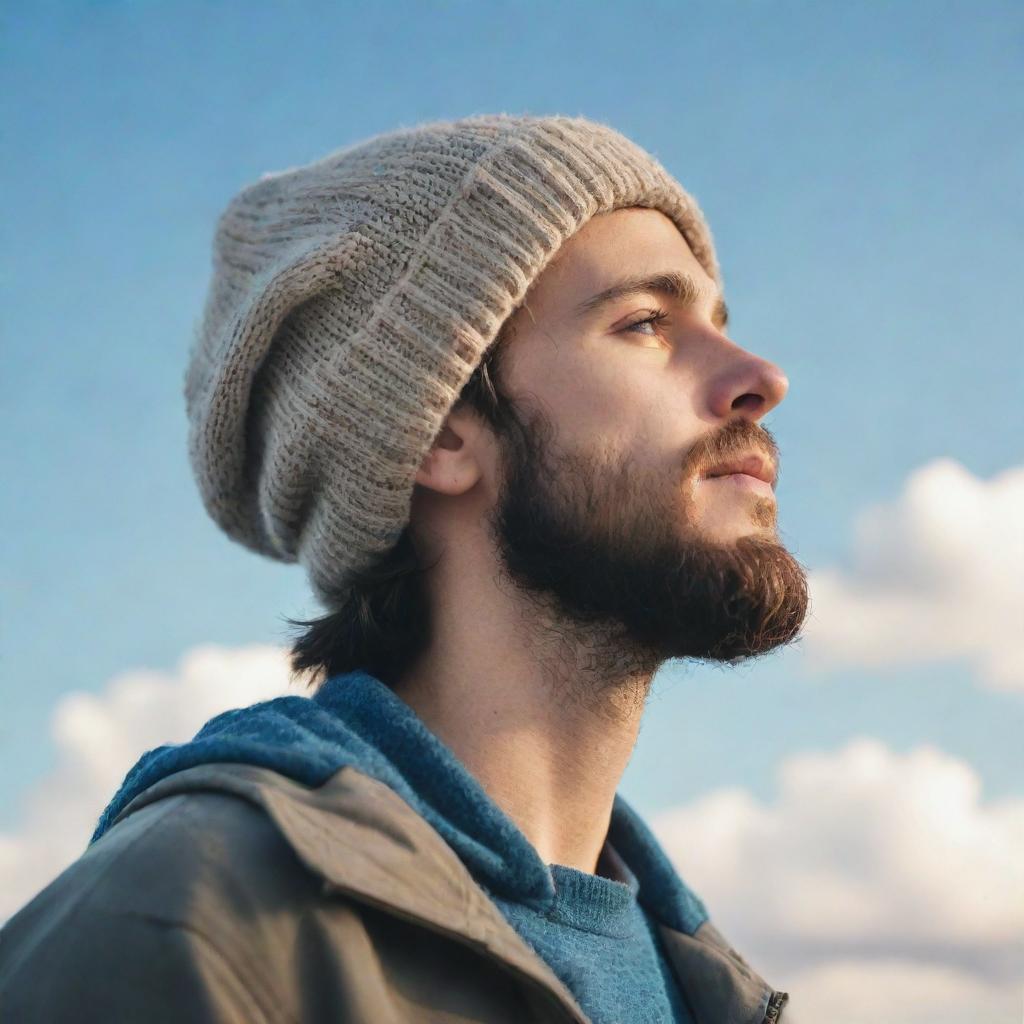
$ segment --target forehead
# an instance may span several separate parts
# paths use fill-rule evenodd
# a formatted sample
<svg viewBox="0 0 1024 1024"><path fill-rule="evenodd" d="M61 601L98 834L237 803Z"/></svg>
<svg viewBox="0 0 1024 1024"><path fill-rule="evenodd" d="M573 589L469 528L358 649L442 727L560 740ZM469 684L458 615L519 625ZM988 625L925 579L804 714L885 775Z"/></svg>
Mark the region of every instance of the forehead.
<svg viewBox="0 0 1024 1024"><path fill-rule="evenodd" d="M716 290L715 283L693 254L683 235L670 218L660 211L647 208L629 207L596 215L565 243L533 283L527 300L535 310L538 305L570 307L586 297L603 289L623 275L674 269L692 276L710 293Z"/></svg>

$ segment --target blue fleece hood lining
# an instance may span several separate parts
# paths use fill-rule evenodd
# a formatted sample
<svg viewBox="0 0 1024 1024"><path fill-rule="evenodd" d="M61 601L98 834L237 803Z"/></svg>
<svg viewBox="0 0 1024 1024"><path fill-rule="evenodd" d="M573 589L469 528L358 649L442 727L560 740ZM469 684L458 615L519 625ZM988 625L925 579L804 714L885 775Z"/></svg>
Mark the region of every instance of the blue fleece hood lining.
<svg viewBox="0 0 1024 1024"><path fill-rule="evenodd" d="M389 687L367 672L354 671L329 678L313 697L285 696L220 714L205 724L192 741L151 749L138 760L103 813L89 844L94 843L110 828L117 815L138 794L170 774L206 763L243 763L271 769L311 788L322 784L343 767L351 766L393 789L444 838L483 887L501 898L522 902L538 913L558 915L560 907L580 906L568 897L583 887L610 881L558 865L546 865L520 830L451 751ZM651 831L619 793L615 795L608 840L628 870L626 883L605 884L596 903L606 911L634 897L658 920L690 935L709 917L703 903L681 880ZM587 928L591 922L580 920L574 926Z"/></svg>

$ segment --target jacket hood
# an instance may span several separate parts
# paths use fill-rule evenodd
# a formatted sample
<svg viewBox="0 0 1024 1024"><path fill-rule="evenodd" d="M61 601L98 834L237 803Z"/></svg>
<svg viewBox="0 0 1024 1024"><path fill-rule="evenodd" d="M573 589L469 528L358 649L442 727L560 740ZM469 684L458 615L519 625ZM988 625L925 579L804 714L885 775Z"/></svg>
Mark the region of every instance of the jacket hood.
<svg viewBox="0 0 1024 1024"><path fill-rule="evenodd" d="M269 769L308 787L320 787L343 767L352 767L394 791L438 832L480 884L493 893L543 909L556 898L552 872L513 821L502 811L458 758L388 686L367 672L356 671L329 678L313 697L285 696L223 713L208 721L190 742L151 749L138 760L103 813L89 843L104 835L124 808L140 794L175 773L208 764L240 764ZM620 794L615 796L607 841L637 880L637 900L666 926L691 936L709 918L703 903L680 878L651 831Z"/></svg>

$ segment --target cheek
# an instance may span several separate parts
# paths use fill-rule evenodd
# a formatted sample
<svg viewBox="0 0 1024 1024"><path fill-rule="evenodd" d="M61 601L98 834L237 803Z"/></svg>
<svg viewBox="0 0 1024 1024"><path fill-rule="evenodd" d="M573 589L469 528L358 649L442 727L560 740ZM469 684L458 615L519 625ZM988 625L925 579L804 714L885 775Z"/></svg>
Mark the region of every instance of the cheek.
<svg viewBox="0 0 1024 1024"><path fill-rule="evenodd" d="M557 414L566 438L581 447L601 449L619 459L626 458L638 465L645 465L660 474L680 465L700 427L685 394L670 386L666 377L652 379L653 375L626 371L617 373L610 366L606 371L592 372L573 381L552 382L552 391L560 405Z"/></svg>
<svg viewBox="0 0 1024 1024"><path fill-rule="evenodd" d="M652 409L649 396L639 382L609 374L593 372L551 381L550 389L560 423L564 425L565 435L590 443L603 443L615 450L629 450L634 447L634 441L651 430L651 421L659 415Z"/></svg>
<svg viewBox="0 0 1024 1024"><path fill-rule="evenodd" d="M629 351L606 346L601 352L585 344L578 353L565 348L553 352L548 346L544 360L523 358L520 381L525 392L532 393L551 415L568 447L594 448L595 444L607 451L630 456L646 463L668 461L677 465L701 430L686 379L666 364L660 351Z"/></svg>

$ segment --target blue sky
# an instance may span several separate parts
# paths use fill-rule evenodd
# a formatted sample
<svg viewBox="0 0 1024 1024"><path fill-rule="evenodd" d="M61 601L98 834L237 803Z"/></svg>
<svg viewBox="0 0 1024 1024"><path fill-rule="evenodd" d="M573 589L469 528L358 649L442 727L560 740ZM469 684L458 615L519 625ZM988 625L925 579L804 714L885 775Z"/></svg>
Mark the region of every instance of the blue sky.
<svg viewBox="0 0 1024 1024"><path fill-rule="evenodd" d="M226 540L203 512L186 460L183 382L186 352L207 286L213 222L232 194L264 173L303 163L373 134L425 120L492 111L580 114L609 123L647 148L698 198L717 241L735 341L780 364L790 379L789 397L764 421L781 444L780 525L786 543L811 571L836 573L843 591L820 605L838 623L823 646L847 651L828 668L812 668L799 646L737 670L670 666L660 677L622 790L650 814L729 785L768 800L784 758L870 736L898 754L927 743L972 767L987 799L1024 797L1024 682L1013 668L994 686L984 658L1019 659L1024 620L1019 488L996 500L991 480L1024 465L1024 368L1020 269L1024 261L1024 8L1014 3L752 3L677 3L35 3L6 9L0 91L4 124L3 411L3 558L0 600L0 829L18 827L29 795L58 757L51 722L60 701L75 690L101 694L118 673L146 669L172 673L184 653L201 645L284 644L285 619L317 612L300 569L267 562ZM848 642L856 596L898 592L900 559L923 536L917 562L955 549L965 578L976 561L995 562L994 586L958 585L953 568L942 578L954 622L979 615L957 646L932 612L909 612L883 644L875 628ZM885 565L859 566L855 538L868 508L891 507L880 528L902 538ZM957 464L971 483L934 483L925 511L906 497L908 481L940 459ZM976 496L977 517L954 514L962 491Z"/></svg>
<svg viewBox="0 0 1024 1024"><path fill-rule="evenodd" d="M933 885L914 912L899 902L918 880L912 857L836 857L894 909L884 955L900 961L909 1022L941 1019L918 996L941 988L943 1020L996 1021L1012 1000L1005 973L980 976L977 963L996 964L1024 923L999 917L1024 830L1024 433L1021 268L1024 263L1024 7L996 2L467 3L296 3L32 3L3 12L3 314L2 565L0 569L0 865L26 899L60 864L27 871L51 846L75 857L89 816L142 749L193 730L215 700L249 702L276 672L261 646L286 643L285 620L317 613L301 570L265 561L226 540L204 513L187 464L183 383L186 354L207 287L213 223L233 193L266 172L301 164L376 133L432 119L495 111L582 115L609 123L648 149L699 199L717 241L734 341L780 364L791 381L787 399L764 420L782 448L779 511L782 538L812 573L812 623L805 643L734 670L670 665L659 675L622 791L680 841L681 859L768 960L780 946L849 959L848 914L824 940L774 912L759 934L738 894L749 877L794 905L821 868L811 864L790 899L788 866L810 848L892 848L898 820L909 822L903 848L927 849ZM894 993L892 978L857 960L849 975L801 975L810 1005L839 1006L841 991ZM973 946L948 950L938 988L913 926L928 934L971 933ZM854 833L828 834L826 803L849 821ZM757 851L723 874L721 849ZM778 844L797 834L796 854Z"/></svg>

